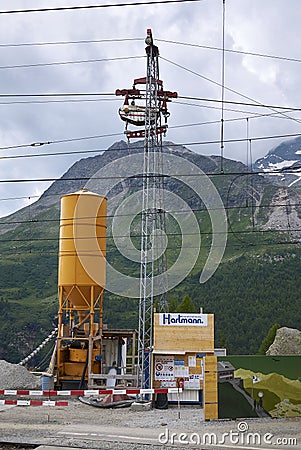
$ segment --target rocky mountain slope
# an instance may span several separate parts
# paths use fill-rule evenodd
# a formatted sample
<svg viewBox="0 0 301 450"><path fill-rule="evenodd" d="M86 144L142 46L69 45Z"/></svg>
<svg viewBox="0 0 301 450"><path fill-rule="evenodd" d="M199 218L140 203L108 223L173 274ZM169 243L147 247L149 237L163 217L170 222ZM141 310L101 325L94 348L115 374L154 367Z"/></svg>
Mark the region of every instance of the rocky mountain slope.
<svg viewBox="0 0 301 450"><path fill-rule="evenodd" d="M59 209L59 202L62 195L77 191L85 186L95 173L106 165L123 157L143 152L143 141L128 144L124 141L120 141L115 143L102 154L92 157L82 159L78 161L58 180L53 183L43 194L38 201L1 220L0 231L0 235L17 227L18 221L27 220L29 216L29 209L31 219L52 208ZM181 157L192 162L207 174L218 175L220 171L220 157L209 157L197 154L188 149L183 146L175 144L171 142L164 142L163 152L165 153ZM227 181L220 184L222 190L221 194L226 202L227 191L227 187L231 182L234 176L247 171L247 168L241 163L229 160L225 160L225 177ZM126 180L121 186L111 191L108 196L111 201L108 206L110 214L115 204L112 200L122 189L124 197L133 189L141 188L141 178L139 179ZM246 196L245 191L243 194L237 190L234 195L235 188L232 188L231 197L231 202L244 201L243 195ZM166 184L169 189L173 191L181 191L180 185L172 180L167 180ZM200 206L198 200L191 196L190 203L192 207ZM93 186L94 191L103 196L103 193L95 182ZM258 189L262 181L259 177L254 176ZM236 184L241 184L240 179Z"/></svg>
<svg viewBox="0 0 301 450"><path fill-rule="evenodd" d="M216 186L226 208L233 207L252 208L252 224L261 227L265 230L274 229L281 231L292 231L296 235L301 226L300 191L296 182L292 187L278 185L278 180L273 176L267 179L257 174L247 174L248 168L241 163L236 161L225 159L223 166L223 174L220 173L220 157L216 156L209 157L197 154L183 146L165 141L163 149L165 153L181 157L192 162L211 178ZM143 152L143 143L139 142L128 144L122 140L115 143L102 154L97 156L82 159L77 162L58 180L53 183L43 194L38 201L1 220L0 235L17 227L20 222L32 220L52 208L55 216L59 208L59 200L62 195L79 190L84 187L97 171L111 162L128 155ZM271 152L264 158L255 162L255 168L265 171L272 167L275 158L283 159L285 155L292 157L298 150L287 151L288 144L284 143ZM127 180L110 192L108 196L110 200L108 207L110 215L116 206L112 199L123 190L121 197L124 197L134 190L141 187L141 178L136 180ZM183 188L178 182L168 178L165 187L183 197ZM205 206L196 196L190 195L186 198L191 208L200 208ZM92 185L96 193L102 194L96 183ZM295 149L299 146L295 143L290 145ZM287 165L292 164L292 160L286 160ZM301 149L299 157L301 162ZM293 175L295 180L297 175Z"/></svg>

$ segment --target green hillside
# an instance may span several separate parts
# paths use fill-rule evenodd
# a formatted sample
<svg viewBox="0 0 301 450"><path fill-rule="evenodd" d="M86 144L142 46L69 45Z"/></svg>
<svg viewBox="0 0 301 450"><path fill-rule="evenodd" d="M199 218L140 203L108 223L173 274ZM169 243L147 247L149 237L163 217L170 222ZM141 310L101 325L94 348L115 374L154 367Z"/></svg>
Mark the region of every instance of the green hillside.
<svg viewBox="0 0 301 450"><path fill-rule="evenodd" d="M275 323L296 328L300 327L300 296L299 281L301 270L301 242L291 234L260 229L268 220L270 212L269 203L278 188L264 182L257 175L255 179L258 198L251 200L246 189L246 179L235 175L237 171L242 172L246 169L240 162L225 160L225 171L233 175L211 177L219 191L227 212L229 228L227 248L222 261L214 275L204 284L199 284L199 277L209 252L212 238L212 230L208 215L204 210L204 204L194 197L190 189L181 190L180 184L171 182L167 187L182 196L193 209L199 222L201 235L201 249L198 261L188 277L168 294L175 308L188 293L197 307L202 307L205 312L215 313L215 346L224 346L233 354L251 354L257 352L270 327ZM94 158L88 158L75 164L62 179L52 185L37 203L3 219L0 225L0 310L3 318L0 328L0 358L16 363L25 356L52 331L58 306L57 297L57 277L59 222L59 195L77 190L84 185L83 179L92 175L98 167L106 164L105 156L100 155ZM104 321L111 327L137 328L138 301L105 292ZM139 264L127 261L116 249L108 231L107 258L122 273L139 276ZM173 220L168 218L167 223L170 236L167 253L169 265L173 263L178 256L181 245L179 229ZM210 173L219 171L218 158L209 158L189 152L187 157ZM137 233L136 245L139 246L140 223L133 221L133 234ZM118 143L116 158L123 155L121 151L128 151L126 144ZM124 188L126 196L137 188L137 181L135 186ZM107 157L113 159L113 151Z"/></svg>
<svg viewBox="0 0 301 450"><path fill-rule="evenodd" d="M207 283L200 285L198 264L192 274L169 294L174 303L180 303L185 294L189 294L197 307L203 307L205 312L215 313L216 346L225 345L231 354L249 354L256 353L270 326L277 322L284 326L299 328L300 295L298 290L301 259L301 249L274 245L269 247L259 244L247 250L240 246L235 247L231 238L224 259L217 271ZM0 302L1 312L4 319L0 328L0 357L15 362L28 353L36 343L43 339L53 327L52 322L57 310L57 231L52 240L31 242L20 245L14 255L2 253L0 264L1 277L0 282ZM106 293L104 304L104 320L110 327L123 328L137 327L138 300L129 299ZM124 264L120 255L116 255L113 247L108 242L108 258L116 264L122 272L137 273L137 267ZM203 255L201 253L199 267L201 267ZM17 229L11 234L23 233Z"/></svg>

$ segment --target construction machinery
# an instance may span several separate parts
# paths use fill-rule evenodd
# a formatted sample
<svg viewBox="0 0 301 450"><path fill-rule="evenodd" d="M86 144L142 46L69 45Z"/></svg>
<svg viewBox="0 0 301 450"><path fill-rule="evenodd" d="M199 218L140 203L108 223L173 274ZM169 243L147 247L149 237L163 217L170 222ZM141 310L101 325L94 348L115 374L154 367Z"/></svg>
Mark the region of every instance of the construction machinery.
<svg viewBox="0 0 301 450"><path fill-rule="evenodd" d="M82 190L77 192L63 196L61 202L59 261L59 273L58 277L59 297L57 351L56 366L57 383L61 384L65 381L79 381L83 384L91 373L101 373L102 363L102 344L103 292L105 287L106 251L106 199L96 194ZM98 274L96 278L90 268L94 265L98 268Z"/></svg>
<svg viewBox="0 0 301 450"><path fill-rule="evenodd" d="M107 198L83 189L77 192L65 195L61 199L60 233L58 286L59 290L58 331L56 346L53 361L55 379L58 387L72 386L81 388L87 386L93 387L94 383L107 385L109 378L112 383L112 377L108 373L112 366L116 367L115 383L117 378L123 381L135 380L135 352L136 330L109 330L103 323L103 293L105 288L106 268L106 212ZM128 357L127 352L130 343L132 350L132 356Z"/></svg>

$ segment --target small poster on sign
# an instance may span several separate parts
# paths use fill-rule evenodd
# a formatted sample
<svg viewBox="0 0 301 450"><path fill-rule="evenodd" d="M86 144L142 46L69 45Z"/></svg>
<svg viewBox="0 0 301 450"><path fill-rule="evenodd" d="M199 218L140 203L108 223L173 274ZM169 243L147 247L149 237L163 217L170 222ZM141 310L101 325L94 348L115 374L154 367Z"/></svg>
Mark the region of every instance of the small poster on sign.
<svg viewBox="0 0 301 450"><path fill-rule="evenodd" d="M175 366L184 366L185 364L185 363L184 359L175 359L174 362Z"/></svg>
<svg viewBox="0 0 301 450"><path fill-rule="evenodd" d="M164 388L168 388L177 387L177 385L175 381L162 381L161 383L161 387Z"/></svg>
<svg viewBox="0 0 301 450"><path fill-rule="evenodd" d="M174 380L175 376L174 363L174 357L172 356L156 356L155 359L155 380L167 381Z"/></svg>
<svg viewBox="0 0 301 450"><path fill-rule="evenodd" d="M189 356L188 357L188 366L191 367L196 367L196 357L195 355L191 355Z"/></svg>
<svg viewBox="0 0 301 450"><path fill-rule="evenodd" d="M194 390L198 390L200 389L200 385L201 375L199 374L190 374L189 377L185 378L184 387L186 389Z"/></svg>
<svg viewBox="0 0 301 450"><path fill-rule="evenodd" d="M174 371L175 377L179 377L181 378L188 377L189 375L189 367L187 366L181 365L177 365L174 367Z"/></svg>

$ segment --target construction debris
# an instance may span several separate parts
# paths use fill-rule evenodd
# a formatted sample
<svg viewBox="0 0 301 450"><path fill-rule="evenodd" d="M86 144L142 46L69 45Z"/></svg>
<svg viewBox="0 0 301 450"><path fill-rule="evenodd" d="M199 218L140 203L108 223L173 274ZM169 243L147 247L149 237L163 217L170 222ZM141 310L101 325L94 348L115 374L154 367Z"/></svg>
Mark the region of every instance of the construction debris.
<svg viewBox="0 0 301 450"><path fill-rule="evenodd" d="M125 394L109 394L101 398L97 397L92 397L88 398L80 396L77 398L83 403L92 406L102 408L119 408L130 407L134 400L133 398Z"/></svg>

